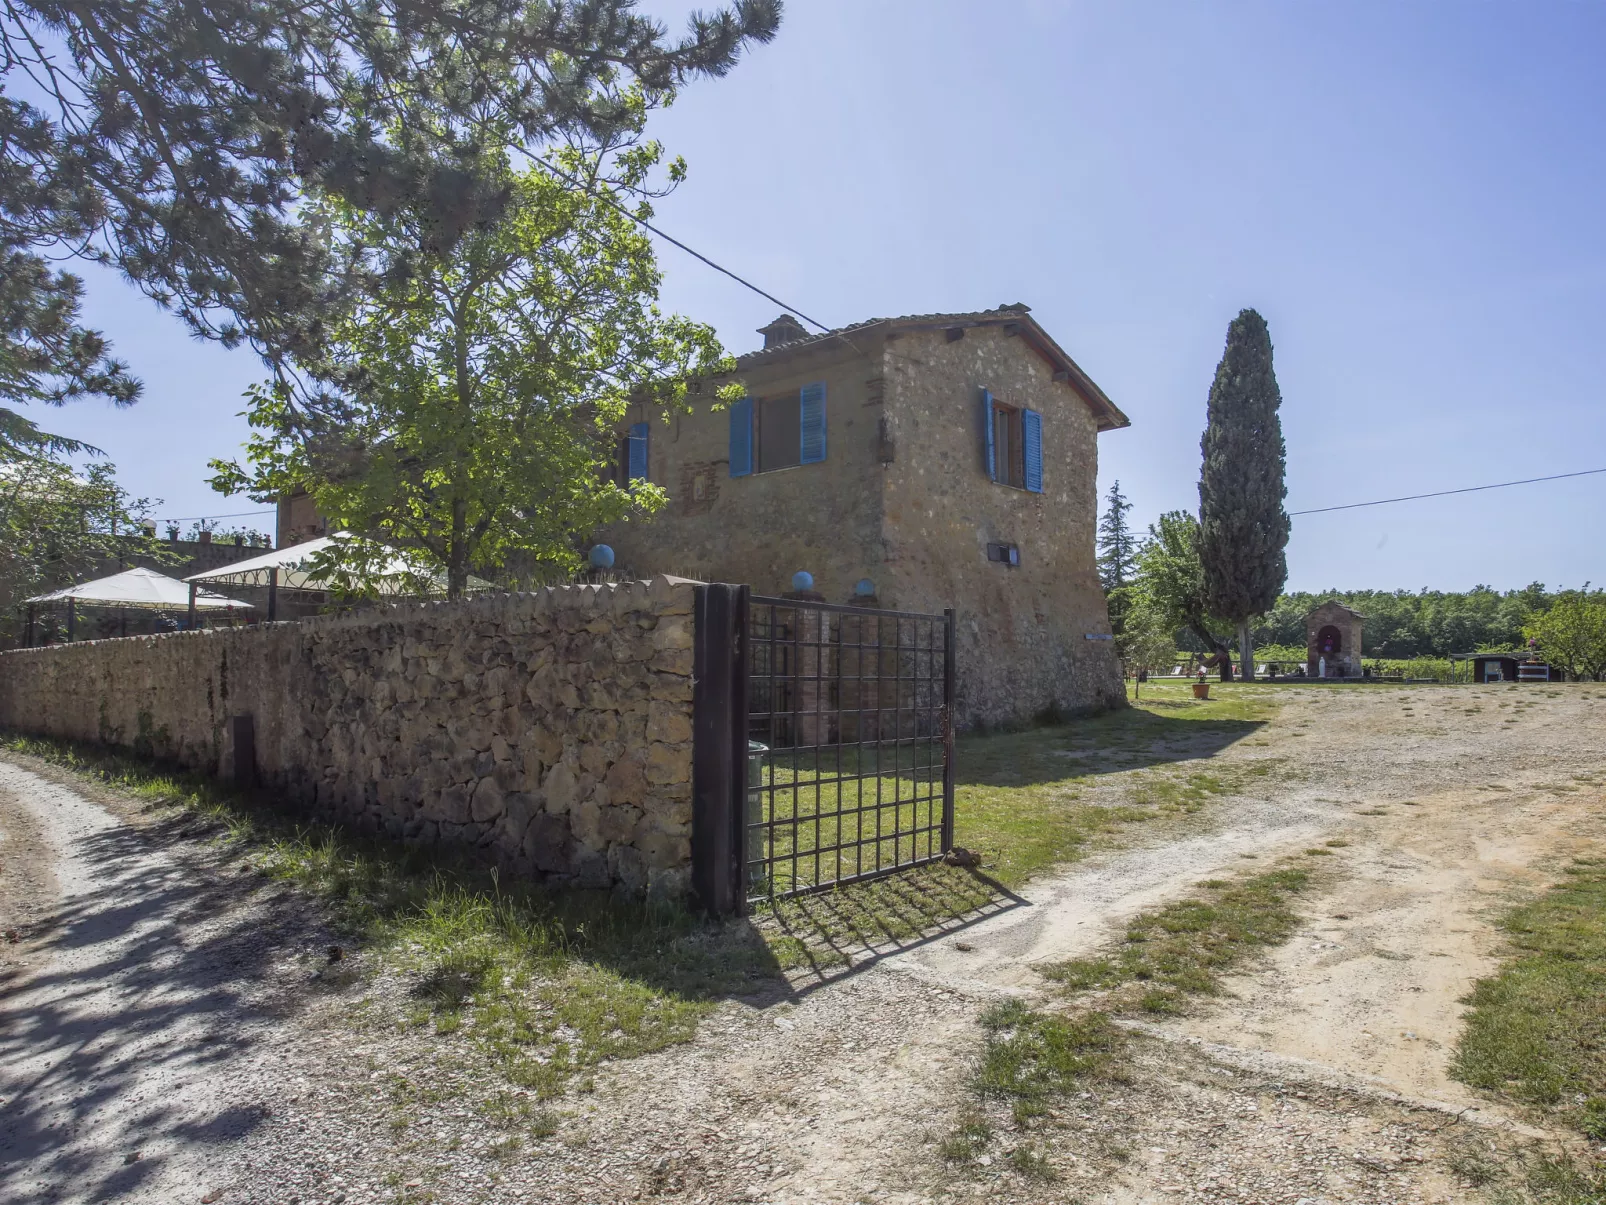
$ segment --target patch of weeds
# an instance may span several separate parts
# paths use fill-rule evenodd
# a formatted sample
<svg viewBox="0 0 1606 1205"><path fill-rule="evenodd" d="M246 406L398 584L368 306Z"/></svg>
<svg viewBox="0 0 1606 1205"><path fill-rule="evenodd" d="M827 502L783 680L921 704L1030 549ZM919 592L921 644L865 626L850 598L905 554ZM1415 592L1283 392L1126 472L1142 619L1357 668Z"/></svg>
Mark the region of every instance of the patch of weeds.
<svg viewBox="0 0 1606 1205"><path fill-rule="evenodd" d="M1059 1174L1043 1152L1033 1144L1022 1144L1011 1150L1007 1157L1009 1165L1019 1174L1028 1179L1046 1183L1059 1181Z"/></svg>
<svg viewBox="0 0 1606 1205"><path fill-rule="evenodd" d="M1332 848L1342 848L1351 845L1348 840L1335 838L1325 842L1325 845Z"/></svg>
<svg viewBox="0 0 1606 1205"><path fill-rule="evenodd" d="M993 1128L982 1113L972 1111L963 1115L953 1130L941 1140L938 1147L941 1157L952 1162L972 1162L983 1153L993 1139Z"/></svg>
<svg viewBox="0 0 1606 1205"><path fill-rule="evenodd" d="M1332 856L1332 850L1327 848L1317 847L1313 847L1303 851L1306 856Z"/></svg>
<svg viewBox="0 0 1606 1205"><path fill-rule="evenodd" d="M1386 809L1373 807L1375 808L1359 810L1356 814L1366 816L1381 816L1389 814Z"/></svg>
<svg viewBox="0 0 1606 1205"><path fill-rule="evenodd" d="M1110 989L1132 984L1140 989L1132 1003L1147 1012L1167 1012L1179 1010L1186 995L1219 993L1221 973L1254 950L1287 940L1298 923L1289 900L1309 884L1309 871L1285 867L1209 889L1206 896L1178 901L1136 918L1129 925L1125 942L1108 957L1072 960L1044 968L1044 974L1074 990Z"/></svg>
<svg viewBox="0 0 1606 1205"><path fill-rule="evenodd" d="M1446 1163L1454 1174L1471 1187L1480 1188L1494 1184L1506 1177L1506 1171L1504 1165L1493 1152L1479 1146L1472 1139L1454 1146L1446 1156Z"/></svg>
<svg viewBox="0 0 1606 1205"><path fill-rule="evenodd" d="M487 1148L487 1154L492 1158L499 1161L506 1161L516 1157L522 1149L523 1145L522 1139L517 1135L507 1135L489 1144Z"/></svg>
<svg viewBox="0 0 1606 1205"><path fill-rule="evenodd" d="M981 1098L1008 1104L1018 1125L1047 1111L1050 1102L1079 1088L1087 1081L1103 1074L1125 1038L1104 1014L1095 1012L1073 1017L1034 1011L1013 998L990 1007L979 1020L987 1036L974 1087Z"/></svg>
<svg viewBox="0 0 1606 1205"><path fill-rule="evenodd" d="M1495 975L1479 981L1465 1002L1472 1005L1452 1062L1451 1073L1467 1084L1560 1113L1568 1123L1591 1137L1606 1137L1606 1106L1601 1089L1606 1083L1606 860L1580 860L1568 868L1562 882L1537 899L1513 909L1501 920L1513 953Z"/></svg>

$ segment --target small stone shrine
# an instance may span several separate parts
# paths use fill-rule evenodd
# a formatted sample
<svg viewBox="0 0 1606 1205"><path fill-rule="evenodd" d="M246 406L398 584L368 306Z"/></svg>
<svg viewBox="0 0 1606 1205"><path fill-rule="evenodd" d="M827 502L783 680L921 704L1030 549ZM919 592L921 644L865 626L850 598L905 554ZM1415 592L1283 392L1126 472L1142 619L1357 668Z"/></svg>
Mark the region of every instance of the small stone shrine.
<svg viewBox="0 0 1606 1205"><path fill-rule="evenodd" d="M1365 617L1335 600L1330 600L1315 608L1306 616L1307 640L1307 674L1312 677L1361 677L1362 625Z"/></svg>

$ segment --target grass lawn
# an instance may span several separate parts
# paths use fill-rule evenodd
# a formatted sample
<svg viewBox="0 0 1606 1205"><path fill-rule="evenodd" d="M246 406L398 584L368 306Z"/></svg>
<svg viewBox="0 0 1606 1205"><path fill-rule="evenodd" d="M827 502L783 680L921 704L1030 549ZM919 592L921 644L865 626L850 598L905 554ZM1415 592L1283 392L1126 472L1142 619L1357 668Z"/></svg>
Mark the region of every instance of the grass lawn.
<svg viewBox="0 0 1606 1205"><path fill-rule="evenodd" d="M1193 700L1188 684L1146 684L1142 699L1130 708L1064 724L1011 733L966 736L957 741L956 843L984 854L988 874L1012 890L1053 865L1074 861L1102 840L1107 842L1128 825L1163 816L1195 811L1210 797L1241 786L1243 777L1273 772L1273 764L1263 761L1233 775L1207 771L1193 763L1250 736L1276 714L1276 688L1247 685L1212 689L1212 700ZM1120 800L1093 799L1093 786L1112 775L1121 775Z"/></svg>

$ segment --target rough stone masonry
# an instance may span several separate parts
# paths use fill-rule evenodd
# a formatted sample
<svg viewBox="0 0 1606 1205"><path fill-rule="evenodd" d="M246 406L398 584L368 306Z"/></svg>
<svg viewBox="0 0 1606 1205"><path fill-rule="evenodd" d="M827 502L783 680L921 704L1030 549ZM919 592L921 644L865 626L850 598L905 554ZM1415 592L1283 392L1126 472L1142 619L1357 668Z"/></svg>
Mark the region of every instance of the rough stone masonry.
<svg viewBox="0 0 1606 1205"><path fill-rule="evenodd" d="M15 731L103 743L213 774L233 774L232 716L252 716L256 771L262 784L323 818L416 843L474 845L515 873L663 899L683 897L690 881L694 582L660 576L655 580L483 596L456 603L399 604L375 610L244 628L113 639L0 653L0 725Z"/></svg>

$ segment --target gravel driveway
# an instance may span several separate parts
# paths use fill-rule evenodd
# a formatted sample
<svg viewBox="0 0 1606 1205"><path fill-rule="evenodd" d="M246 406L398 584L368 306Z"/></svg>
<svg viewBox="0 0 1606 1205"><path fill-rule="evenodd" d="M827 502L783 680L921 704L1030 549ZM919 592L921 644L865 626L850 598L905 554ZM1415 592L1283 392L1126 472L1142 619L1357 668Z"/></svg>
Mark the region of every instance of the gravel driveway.
<svg viewBox="0 0 1606 1205"><path fill-rule="evenodd" d="M278 1046L291 1028L274 1004L296 972L293 952L318 934L291 901L259 899L239 884L219 882L208 857L181 825L133 825L76 789L0 760L0 907L7 930L0 1024L0 1199L6 1202L200 1202L216 1190L238 1144L266 1121Z"/></svg>
<svg viewBox="0 0 1606 1205"><path fill-rule="evenodd" d="M317 956L329 938L309 905L245 881L180 829L131 817L18 765L0 763L0 910L24 940L3 947L7 992L0 1014L0 1200L298 1202L860 1202L1445 1202L1476 1199L1448 1167L1465 1131L1492 1145L1544 1137L1453 1086L1444 1072L1467 982L1494 965L1500 942L1492 918L1510 890L1542 887L1570 855L1601 848L1605 744L1591 688L1513 695L1497 689L1288 689L1275 722L1212 758L1212 769L1264 759L1283 766L1172 830L1034 882L1015 903L957 933L872 959L856 973L718 1007L690 1044L605 1068L560 1101L556 1133L515 1147L500 1143L451 1091L454 1078L481 1074L462 1038L362 1022L361 999L385 988L372 979L319 988ZM1033 964L1087 953L1118 936L1125 917L1187 892L1201 878L1249 869L1327 839L1336 843L1295 940L1233 981L1234 995L1191 1017L1144 1028L1126 1081L1069 1103L1040 1139L1060 1179L1036 1182L997 1163L960 1168L943 1163L936 1146L965 1104L979 1010L1006 993L1053 1003ZM402 1125L394 1084L413 1084Z"/></svg>

